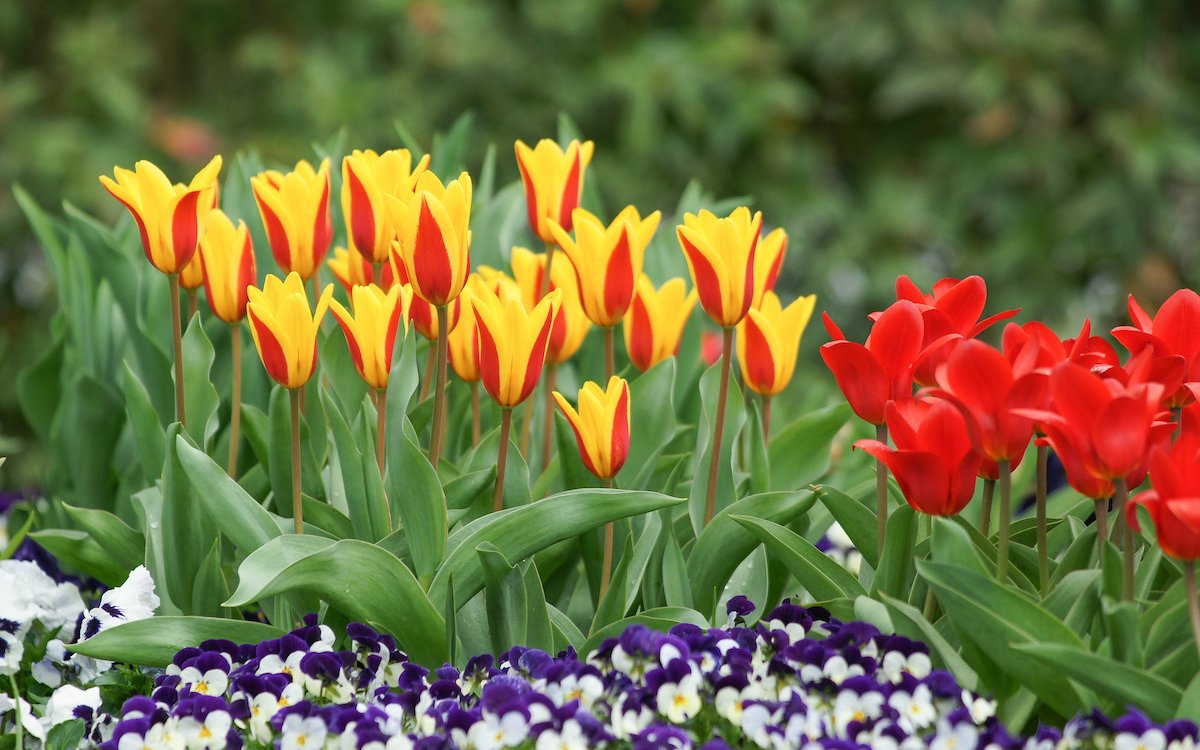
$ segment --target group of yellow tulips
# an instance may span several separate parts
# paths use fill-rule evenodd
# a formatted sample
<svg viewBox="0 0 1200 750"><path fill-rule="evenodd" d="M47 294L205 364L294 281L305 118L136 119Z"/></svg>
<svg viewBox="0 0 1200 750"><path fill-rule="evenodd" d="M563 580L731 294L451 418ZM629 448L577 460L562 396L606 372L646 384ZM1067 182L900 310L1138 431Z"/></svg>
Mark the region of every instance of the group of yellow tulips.
<svg viewBox="0 0 1200 750"><path fill-rule="evenodd" d="M436 469L445 433L447 364L472 388L473 440L479 440L479 384L502 410L495 509L503 508L503 477L513 409L530 398L546 370L547 420L556 404L573 428L585 467L606 483L620 470L629 449L629 391L627 382L614 374L614 330L622 322L628 359L641 372L674 355L697 298L707 315L724 330L721 388L713 440L706 519L712 516L734 334L744 383L764 399L764 423L771 399L790 382L801 336L816 303L812 294L784 306L772 290L786 252L787 238L782 228L761 237L762 216L743 207L722 218L707 211L687 215L676 231L695 287L689 292L683 279L674 278L657 288L642 271L644 254L662 219L658 210L644 217L629 205L608 224L579 205L594 144L571 141L565 149L545 138L532 148L518 140L515 147L532 232L546 245L544 254L513 247L511 273L482 266L472 273L470 260L472 181L466 172L445 183L429 169L429 156L415 160L407 150L355 151L343 158L341 200L348 242L325 260L334 236L330 208L330 160L315 168L303 160L290 172L267 171L250 179L272 254L286 278L270 274L258 288L252 241L244 221L236 224L218 208L218 155L186 185L173 183L147 160L99 179L136 220L147 259L171 281L178 419L184 422L180 338L180 288L193 296L201 285L212 313L232 327L235 371L229 471L236 472L240 378L240 324L245 317L268 376L292 393L293 455L297 464L300 393L316 368L318 328L329 309L344 332L357 373L373 390L379 418L378 463L384 465L384 401L396 337L402 323L432 341L423 387L435 398L428 458ZM593 323L604 333L605 385L585 382L574 408L554 387L555 368L576 353ZM333 299L333 285L320 286L320 267L327 265L346 290L350 309ZM293 471L293 513L298 534L301 526L298 473ZM523 424L527 440L531 409Z"/></svg>

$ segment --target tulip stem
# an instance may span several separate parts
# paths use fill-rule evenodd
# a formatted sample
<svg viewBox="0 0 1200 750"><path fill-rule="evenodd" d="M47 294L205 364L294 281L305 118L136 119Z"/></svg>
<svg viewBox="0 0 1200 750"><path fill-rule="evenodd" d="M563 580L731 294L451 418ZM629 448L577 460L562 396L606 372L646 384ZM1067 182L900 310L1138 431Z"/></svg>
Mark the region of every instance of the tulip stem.
<svg viewBox="0 0 1200 750"><path fill-rule="evenodd" d="M546 242L546 261L544 271L539 284L538 295L535 303L545 297L549 291L551 286L551 276L552 266L555 256L555 252L557 248L557 244L553 242Z"/></svg>
<svg viewBox="0 0 1200 750"><path fill-rule="evenodd" d="M605 360L605 387L607 383L613 376L615 371L614 336L614 327L608 327L603 329L603 336Z"/></svg>
<svg viewBox="0 0 1200 750"><path fill-rule="evenodd" d="M418 403L422 402L427 398L430 391L430 387L435 374L436 356L436 344L431 341L427 354L426 364L423 376L421 382L421 387L418 396Z"/></svg>
<svg viewBox="0 0 1200 750"><path fill-rule="evenodd" d="M303 516L301 494L300 425L300 411L302 396L300 388L289 390L291 410L291 453L292 475L291 479L292 499L292 508L294 524L294 532L299 535L303 533Z"/></svg>
<svg viewBox="0 0 1200 750"><path fill-rule="evenodd" d="M1183 561L1185 583L1187 591L1192 629L1198 652L1200 655L1200 598L1197 593L1195 561Z"/></svg>
<svg viewBox="0 0 1200 750"><path fill-rule="evenodd" d="M612 521L605 524L604 531L604 541L600 584L599 589L598 602L602 601L609 587L611 576L611 572L613 551L614 526ZM604 484L607 488L611 489L612 484L611 479Z"/></svg>
<svg viewBox="0 0 1200 750"><path fill-rule="evenodd" d="M1036 488L1035 492L1036 502L1037 541L1039 560L1039 573L1041 589L1044 596L1049 593L1050 580L1049 571L1049 557L1047 523L1047 481L1049 446L1039 445L1037 449L1036 480Z"/></svg>
<svg viewBox="0 0 1200 750"><path fill-rule="evenodd" d="M186 292L188 303L188 320L190 321L196 314L198 310L197 291L196 289L190 289Z"/></svg>
<svg viewBox="0 0 1200 750"><path fill-rule="evenodd" d="M1119 535L1118 544L1123 554L1123 587L1122 591L1124 601L1132 601L1134 584L1134 542L1132 529L1125 519L1126 506L1128 502L1128 490L1125 479L1121 478L1114 481L1114 493L1117 509L1117 518L1114 524L1114 534Z"/></svg>
<svg viewBox="0 0 1200 750"><path fill-rule="evenodd" d="M373 394L377 415L376 457L381 486L384 486L384 477L386 465L386 431L387 393L386 389L375 389ZM385 511L387 516L389 534L393 529L390 502L385 488L383 495Z"/></svg>
<svg viewBox="0 0 1200 750"><path fill-rule="evenodd" d="M229 476L236 479L240 436L240 414L241 404L242 374L240 324L231 324L232 389L231 406L230 439L227 472Z"/></svg>
<svg viewBox="0 0 1200 750"><path fill-rule="evenodd" d="M888 470L884 463L877 459L876 466L877 555L877 562L882 559L884 546L888 513ZM886 446L888 439L888 430L886 424L878 424L876 428L876 440Z"/></svg>
<svg viewBox="0 0 1200 750"><path fill-rule="evenodd" d="M1172 415L1175 426L1172 436L1172 442L1174 442L1180 435L1182 427L1182 407L1176 406L1171 408Z"/></svg>
<svg viewBox="0 0 1200 750"><path fill-rule="evenodd" d="M430 457L433 468L437 470L443 442L445 427L447 364L447 354L449 319L449 310L447 305L437 306L438 334L436 350L436 376L432 433L430 451Z"/></svg>
<svg viewBox="0 0 1200 750"><path fill-rule="evenodd" d="M998 551L998 579L1001 584L1005 584L1008 579L1011 515L1011 465L1009 459L1003 459L998 462L999 476L998 482L1000 494L1000 507Z"/></svg>
<svg viewBox="0 0 1200 750"><path fill-rule="evenodd" d="M502 407L501 412L501 419L497 463L497 473L494 493L493 512L498 512L503 509L503 491L512 420L512 407Z"/></svg>
<svg viewBox="0 0 1200 750"><path fill-rule="evenodd" d="M706 525L711 521L715 513L715 504L726 408L730 376L731 354L733 343L734 327L726 327L723 331L723 344L720 387L718 395L717 410L710 452L710 461L706 500L704 523Z"/></svg>
<svg viewBox="0 0 1200 750"><path fill-rule="evenodd" d="M382 289L384 287L383 280L383 275L384 263L380 262L372 262L372 282L377 285Z"/></svg>
<svg viewBox="0 0 1200 750"><path fill-rule="evenodd" d="M470 383L472 415L472 448L477 447L479 443L481 429L479 381L474 381Z"/></svg>
<svg viewBox="0 0 1200 750"><path fill-rule="evenodd" d="M528 462L529 452L529 447L534 417L535 399L530 397L525 405L525 413L522 422L520 432L520 452Z"/></svg>
<svg viewBox="0 0 1200 750"><path fill-rule="evenodd" d="M178 274L168 274L170 294L173 339L175 383L176 411L177 420L186 428L183 362L180 287Z"/></svg>
<svg viewBox="0 0 1200 750"><path fill-rule="evenodd" d="M546 363L545 406L543 418L543 426L541 460L541 470L545 471L550 462L552 453L554 430L554 417L555 403L553 394L556 388L557 372L557 365L552 363Z"/></svg>
<svg viewBox="0 0 1200 750"><path fill-rule="evenodd" d="M1104 545L1107 539L1108 533L1107 512L1108 498L1104 499L1099 499L1095 501L1095 510L1097 533L1097 542L1098 560L1102 565Z"/></svg>
<svg viewBox="0 0 1200 750"><path fill-rule="evenodd" d="M769 395L762 397L762 425L764 446L769 442L771 417L772 398Z"/></svg>
<svg viewBox="0 0 1200 750"><path fill-rule="evenodd" d="M979 528L981 533L985 538L990 536L990 529L994 495L996 483L995 479L985 479L984 481L980 511Z"/></svg>

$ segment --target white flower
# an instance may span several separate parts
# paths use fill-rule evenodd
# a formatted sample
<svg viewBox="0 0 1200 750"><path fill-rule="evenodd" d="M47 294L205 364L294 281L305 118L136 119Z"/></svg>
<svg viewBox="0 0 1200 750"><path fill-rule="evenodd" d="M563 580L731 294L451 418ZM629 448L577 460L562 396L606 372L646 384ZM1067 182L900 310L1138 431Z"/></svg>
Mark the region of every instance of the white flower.
<svg viewBox="0 0 1200 750"><path fill-rule="evenodd" d="M179 723L179 734L183 737L187 747L191 749L210 748L214 750L219 750L225 746L227 734L232 724L232 719L229 713L222 711L213 711L207 715L202 723L193 717L189 716L182 718Z"/></svg>
<svg viewBox="0 0 1200 750"><path fill-rule="evenodd" d="M611 733L619 739L626 739L641 732L654 718L652 713L643 706L639 706L635 709L623 710L619 705L613 708L610 718Z"/></svg>
<svg viewBox="0 0 1200 750"><path fill-rule="evenodd" d="M318 750L324 746L327 732L326 725L320 718L314 717L304 718L294 713L286 717L281 729L280 750Z"/></svg>
<svg viewBox="0 0 1200 750"><path fill-rule="evenodd" d="M542 692L554 702L556 706L562 706L574 700L580 701L580 705L589 709L604 693L603 683L599 677L591 674L586 674L581 676L569 675L557 683L551 683L544 686Z"/></svg>
<svg viewBox="0 0 1200 750"><path fill-rule="evenodd" d="M132 571L122 585L103 594L99 606L89 610L80 629L85 639L114 626L126 622L151 618L160 601L156 594L153 579L144 565L140 565Z"/></svg>
<svg viewBox="0 0 1200 750"><path fill-rule="evenodd" d="M964 705L968 710L974 723L978 725L981 725L994 715L997 707L997 701L993 700L988 700L982 697L972 695L968 690L962 690L962 701Z"/></svg>
<svg viewBox="0 0 1200 750"><path fill-rule="evenodd" d="M550 730L543 731L539 736L535 745L535 750L587 750L589 745L580 725L574 719L565 721L561 732Z"/></svg>
<svg viewBox="0 0 1200 750"><path fill-rule="evenodd" d="M744 710L742 692L735 687L727 686L719 690L715 697L715 707L719 715L728 720L736 726L741 726Z"/></svg>
<svg viewBox="0 0 1200 750"><path fill-rule="evenodd" d="M505 747L511 747L521 743L528 736L529 728L525 718L521 713L514 711L499 717L489 713L484 714L482 720L472 725L467 733L466 744L478 750L494 750Z"/></svg>
<svg viewBox="0 0 1200 750"><path fill-rule="evenodd" d="M18 699L21 723L26 733L39 740L45 740L45 731L41 724L33 713L30 704L23 699ZM14 708L14 703L10 696L0 693L0 718Z"/></svg>
<svg viewBox="0 0 1200 750"><path fill-rule="evenodd" d="M268 654L261 659L256 673L257 675L283 673L288 675L294 683L300 681L305 677L300 668L300 662L306 652L296 651L289 654L285 660L274 654Z"/></svg>
<svg viewBox="0 0 1200 750"><path fill-rule="evenodd" d="M891 683L898 683L902 678L903 674L907 673L918 679L924 679L932 670L932 664L928 655L919 652L906 656L899 652L892 651L885 653L879 670Z"/></svg>
<svg viewBox="0 0 1200 750"><path fill-rule="evenodd" d="M658 712L674 723L678 724L686 721L697 714L702 706L702 702L699 693L700 681L698 676L694 673L686 676L677 683L665 683L659 689L656 696Z"/></svg>
<svg viewBox="0 0 1200 750"><path fill-rule="evenodd" d="M929 743L930 750L975 750L979 739L978 731L974 726L963 723L951 727L944 721L939 723L937 734Z"/></svg>
<svg viewBox="0 0 1200 750"><path fill-rule="evenodd" d="M19 671L24 653L24 644L22 639L16 634L0 631L0 675L11 675Z"/></svg>
<svg viewBox="0 0 1200 750"><path fill-rule="evenodd" d="M931 692L926 685L919 685L911 695L902 691L894 693L889 700L889 705L897 710L900 715L899 723L909 731L926 727L932 724L936 717L936 712L932 702Z"/></svg>
<svg viewBox="0 0 1200 750"><path fill-rule="evenodd" d="M754 704L744 708L742 715L742 730L747 738L760 747L766 748L772 746L771 737L766 728L773 724L772 712L762 704Z"/></svg>
<svg viewBox="0 0 1200 750"><path fill-rule="evenodd" d="M1115 738L1114 750L1165 750L1167 744L1165 735L1160 729L1150 728L1141 736L1126 732L1118 734Z"/></svg>
<svg viewBox="0 0 1200 750"><path fill-rule="evenodd" d="M128 732L124 734L118 744L118 750L156 750L168 748L168 743L164 741L164 734L165 724L154 724L142 735L132 732Z"/></svg>
<svg viewBox="0 0 1200 750"><path fill-rule="evenodd" d="M279 701L272 693L265 691L249 699L247 703L250 714L248 723L251 734L256 741L263 743L269 743L274 731L269 723L279 709Z"/></svg>
<svg viewBox="0 0 1200 750"><path fill-rule="evenodd" d="M84 707L90 708L93 714L99 710L101 704L100 687L94 687L84 690L70 684L57 688L47 701L42 722L47 731L57 725L75 718L75 712L77 708Z"/></svg>
<svg viewBox="0 0 1200 750"><path fill-rule="evenodd" d="M31 666L32 675L38 682L51 688L57 688L62 682L62 674L59 666L69 666L68 657L63 640L53 639L47 643L45 658Z"/></svg>
<svg viewBox="0 0 1200 750"><path fill-rule="evenodd" d="M880 715L884 698L880 692L872 691L860 695L850 690L842 690L836 697L833 708L833 722L842 737L848 724L854 722L865 722L870 719L876 718Z"/></svg>
<svg viewBox="0 0 1200 750"><path fill-rule="evenodd" d="M86 608L76 586L68 583L57 584L32 561L5 560L0 562L0 590L5 594L0 600L0 619L13 621L26 627L36 620L48 629L56 633L73 628L78 616Z"/></svg>
<svg viewBox="0 0 1200 750"><path fill-rule="evenodd" d="M220 696L224 694L228 686L228 675L223 670L214 668L202 673L196 668L189 666L180 672L180 687L190 687L193 692L201 695Z"/></svg>

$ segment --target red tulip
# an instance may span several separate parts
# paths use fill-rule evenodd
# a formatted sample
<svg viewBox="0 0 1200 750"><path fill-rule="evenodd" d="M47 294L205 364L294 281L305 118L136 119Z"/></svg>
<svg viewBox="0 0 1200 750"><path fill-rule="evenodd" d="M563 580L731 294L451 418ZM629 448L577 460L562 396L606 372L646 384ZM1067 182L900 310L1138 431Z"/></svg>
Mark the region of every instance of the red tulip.
<svg viewBox="0 0 1200 750"><path fill-rule="evenodd" d="M937 371L936 378L941 390L938 394L944 396L963 411L975 449L986 459L992 462L1007 460L1014 469L1023 456L1033 435L1034 421L1020 412L1042 406L1047 388L1047 375L1034 369L1039 353L1037 341L1026 342L1014 365L999 351L978 340L966 340L957 345L947 360Z"/></svg>
<svg viewBox="0 0 1200 750"><path fill-rule="evenodd" d="M1114 494L1113 480L1124 479L1127 487L1135 487L1145 478L1149 449L1171 436L1173 424L1158 419L1163 386L1156 383L1138 384L1131 388L1112 378L1104 378L1075 363L1068 362L1054 367L1049 377L1052 411L1029 410L1024 414L1043 423L1049 443L1063 462L1069 484L1084 495L1096 499L1106 498Z"/></svg>
<svg viewBox="0 0 1200 750"><path fill-rule="evenodd" d="M823 313L823 321L832 340L821 347L821 355L851 407L858 416L871 424L880 425L885 422L885 406L889 401L912 397L913 366L921 351L924 332L922 317L917 305L903 299L878 315L865 345L849 341L827 313Z"/></svg>
<svg viewBox="0 0 1200 750"><path fill-rule="evenodd" d="M1112 335L1134 355L1147 346L1152 347L1156 355L1177 355L1184 359L1184 383L1200 383L1200 295L1189 289L1180 289L1165 301L1152 319L1130 294L1128 301L1128 310L1134 325L1112 328ZM1178 407L1194 401L1191 390L1182 385L1167 393L1165 407Z"/></svg>
<svg viewBox="0 0 1200 750"><path fill-rule="evenodd" d="M935 283L930 294L925 294L906 275L901 275L896 282L896 300L908 300L919 306L924 322L924 359L914 371L914 378L921 385L929 386L934 384L937 367L948 358L954 347L941 345L948 339L973 339L994 324L1012 317L1020 310L1014 309L1001 312L980 321L986 304L987 293L985 281L980 276L971 276L964 279L944 278Z"/></svg>
<svg viewBox="0 0 1200 750"><path fill-rule="evenodd" d="M1027 341L1033 340L1037 343L1038 354L1036 367L1047 372L1056 365L1068 360L1077 362L1091 368L1099 366L1105 367L1119 364L1119 358L1114 348L1103 338L1090 335L1090 320L1085 320L1079 335L1072 339L1061 339L1047 326L1039 321L1030 321L1021 325L1010 323L1003 330L1001 343L1004 355L1013 362Z"/></svg>
<svg viewBox="0 0 1200 750"><path fill-rule="evenodd" d="M896 445L895 449L878 440L859 440L855 445L880 461L894 474L906 500L916 510L925 514L945 516L960 513L973 496L980 456L974 449L963 413L949 402L942 400L922 401L910 399L902 403L892 402L886 406L886 423Z"/></svg>
<svg viewBox="0 0 1200 750"><path fill-rule="evenodd" d="M1179 436L1173 444L1156 446L1150 457L1150 475L1154 489L1138 494L1127 507L1127 518L1133 528L1138 529L1137 505L1145 507L1153 521L1158 542L1166 555L1179 560L1190 561L1200 559L1200 412L1194 404L1182 413L1182 428Z"/></svg>

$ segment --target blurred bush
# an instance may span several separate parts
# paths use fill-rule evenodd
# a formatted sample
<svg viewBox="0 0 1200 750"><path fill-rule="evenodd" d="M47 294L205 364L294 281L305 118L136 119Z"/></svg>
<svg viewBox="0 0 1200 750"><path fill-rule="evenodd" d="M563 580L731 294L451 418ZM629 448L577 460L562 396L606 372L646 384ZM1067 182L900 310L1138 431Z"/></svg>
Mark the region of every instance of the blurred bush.
<svg viewBox="0 0 1200 750"><path fill-rule="evenodd" d="M782 289L815 292L839 320L853 322L884 303L896 273L909 273L925 285L941 275L983 273L1001 303L1068 328L1090 314L1102 325L1120 317L1127 287L1154 303L1177 285L1192 282L1200 220L1200 6L1180 0L1015 0L1004 2L825 0L556 0L363 2L178 0L96 3L85 0L7 0L0 10L0 183L20 182L45 206L64 199L114 220L120 213L95 180L114 165L151 157L177 175L217 152L257 149L267 161L292 162L344 126L352 146L396 146L396 121L424 145L465 110L474 112L473 165L492 141L501 147L502 179L515 177L509 144L553 134L557 113L568 112L598 145L592 173L607 203L669 208L693 177L721 195L745 194L794 237ZM6 382L38 352L53 299L41 257L8 189L0 192L0 376ZM22 434L10 389L0 394L0 434Z"/></svg>

